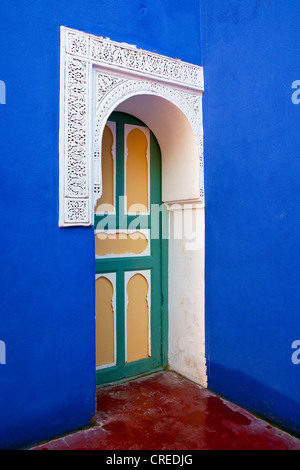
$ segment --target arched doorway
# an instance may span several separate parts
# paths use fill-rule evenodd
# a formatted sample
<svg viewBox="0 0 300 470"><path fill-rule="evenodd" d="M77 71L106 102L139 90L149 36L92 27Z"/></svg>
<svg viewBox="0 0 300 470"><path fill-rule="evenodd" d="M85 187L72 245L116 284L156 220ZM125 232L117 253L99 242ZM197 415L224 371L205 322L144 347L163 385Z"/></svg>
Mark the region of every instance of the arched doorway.
<svg viewBox="0 0 300 470"><path fill-rule="evenodd" d="M169 228L168 261L165 272L165 276L168 280L168 339L167 364L171 369L206 387L205 331L204 314L204 205L199 196L199 190L201 179L199 172L199 147L192 124L181 109L165 97L142 93L145 84L141 84L141 90L133 96L124 96L122 102L116 99L114 110L127 113L135 116L146 124L152 131L156 137L161 150L162 168L162 200L167 210ZM96 131L101 129L100 123L104 121L100 111L96 123ZM98 136L96 132L95 137L96 149ZM112 103L112 97L108 95L108 100Z"/></svg>
<svg viewBox="0 0 300 470"><path fill-rule="evenodd" d="M102 137L108 119L113 111L125 112L134 116L146 124L156 137L161 150L162 172L162 200L168 212L170 230L168 256L168 263L164 273L168 281L168 344L167 361L170 368L203 386L207 385L205 349L204 294L204 213L202 108L203 72L201 67L139 49L133 46L62 27L61 32L61 84L60 155L60 212L59 223L61 227L93 225L94 207L103 190L101 155Z"/></svg>
<svg viewBox="0 0 300 470"><path fill-rule="evenodd" d="M167 251L168 239L162 235L167 232L166 210L162 203L161 194L161 155L159 146L153 133L143 122L126 113L114 112L109 118L104 129L102 141L102 177L103 191L95 206L95 253L96 279L95 283L96 303L96 372L98 385L162 369L167 365L167 277L162 278L162 273L167 271Z"/></svg>

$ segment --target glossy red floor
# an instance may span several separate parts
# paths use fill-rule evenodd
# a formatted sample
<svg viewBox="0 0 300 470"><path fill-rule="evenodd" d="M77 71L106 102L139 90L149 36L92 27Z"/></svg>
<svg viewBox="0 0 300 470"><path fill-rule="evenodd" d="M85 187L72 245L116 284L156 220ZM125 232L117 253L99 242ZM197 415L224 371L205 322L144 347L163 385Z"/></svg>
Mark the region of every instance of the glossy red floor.
<svg viewBox="0 0 300 470"><path fill-rule="evenodd" d="M206 390L170 372L161 372L137 380L100 389L97 394L97 405L96 424L89 428L39 446L33 449L64 450L214 450L273 450L300 450L300 440L282 431L255 417L236 406L210 393Z"/></svg>

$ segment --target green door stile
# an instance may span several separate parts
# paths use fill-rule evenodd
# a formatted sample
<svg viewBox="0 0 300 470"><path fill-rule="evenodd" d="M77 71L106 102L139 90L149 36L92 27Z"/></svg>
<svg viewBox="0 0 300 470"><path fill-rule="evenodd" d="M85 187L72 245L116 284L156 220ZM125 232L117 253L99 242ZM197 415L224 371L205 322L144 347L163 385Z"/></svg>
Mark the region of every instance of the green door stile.
<svg viewBox="0 0 300 470"><path fill-rule="evenodd" d="M95 230L102 224L101 228L105 229L104 221L117 230L129 230L132 226L137 217L141 225L135 228L150 230L150 255L99 258L95 258L95 274L115 273L116 287L116 364L96 371L96 386L100 387L116 381L121 381L165 369L167 365L168 341L168 238L161 235L168 232L167 227L168 223L166 209L162 206L161 193L161 155L158 143L150 130L150 186L149 213L144 215L129 215L125 214L123 197L125 192L124 151L125 124L148 128L145 124L138 119L125 113L115 112L107 120L116 124L116 144L115 201L115 214L94 214L94 226ZM151 301L149 314L151 318L150 324L151 328L151 353L149 357L126 363L126 323L125 300L126 296L125 273L149 271L151 280L150 289ZM151 208L154 203L163 209L159 213L159 236L155 238L151 237L151 232L153 221Z"/></svg>

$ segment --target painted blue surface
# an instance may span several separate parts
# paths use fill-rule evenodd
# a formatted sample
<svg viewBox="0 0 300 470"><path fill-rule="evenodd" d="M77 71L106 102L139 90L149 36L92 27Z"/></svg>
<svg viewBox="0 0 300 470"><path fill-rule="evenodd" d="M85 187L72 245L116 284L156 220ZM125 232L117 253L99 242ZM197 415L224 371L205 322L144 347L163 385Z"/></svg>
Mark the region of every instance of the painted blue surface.
<svg viewBox="0 0 300 470"><path fill-rule="evenodd" d="M297 55L300 45L300 5L298 1L236 0L211 0L203 2L202 20L203 30L203 64L205 72L204 117L205 149L206 229L206 339L209 387L214 391L296 433L300 433L300 366L292 362L292 342L300 339L300 288L300 107L292 103L292 82L300 79L300 65Z"/></svg>
<svg viewBox="0 0 300 470"><path fill-rule="evenodd" d="M143 48L195 63L200 63L199 1L193 0L182 2L151 0L140 1L110 0L52 0L0 0L0 79L6 83L6 104L0 106L0 158L1 192L0 204L2 225L0 233L1 263L0 277L1 309L0 340L6 344L6 364L0 364L0 448L17 448L31 445L89 424L95 408L94 283L94 245L92 228L58 228L58 173L59 77L60 25L136 45Z"/></svg>
<svg viewBox="0 0 300 470"><path fill-rule="evenodd" d="M205 76L204 113L206 221L206 341L209 387L227 398L295 432L300 429L300 365L292 362L292 343L300 338L300 219L299 215L300 199L300 106L292 103L292 83L300 78L298 51L300 44L300 6L298 0L246 0L216 0L202 1L202 40L200 36L199 2L195 0L180 1L94 0L80 1L2 0L0 4L0 80L6 84L6 104L0 106L1 250L0 290L1 298L0 340L6 344L6 364L0 364L0 448L20 448L88 425L95 409L94 317L94 248L92 228L58 229L59 26L63 25L198 64L203 63Z"/></svg>

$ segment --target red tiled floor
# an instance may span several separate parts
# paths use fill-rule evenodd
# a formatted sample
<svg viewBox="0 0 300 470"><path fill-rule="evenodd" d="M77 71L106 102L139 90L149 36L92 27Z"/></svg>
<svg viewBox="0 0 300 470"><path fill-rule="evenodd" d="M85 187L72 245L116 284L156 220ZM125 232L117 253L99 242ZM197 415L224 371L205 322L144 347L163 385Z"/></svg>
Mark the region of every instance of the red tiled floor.
<svg viewBox="0 0 300 470"><path fill-rule="evenodd" d="M170 372L160 372L147 377L103 388L97 391L97 402L96 425L89 428L36 447L34 450L172 450L257 450L300 450L300 440L274 427L232 404L216 396L204 389Z"/></svg>

